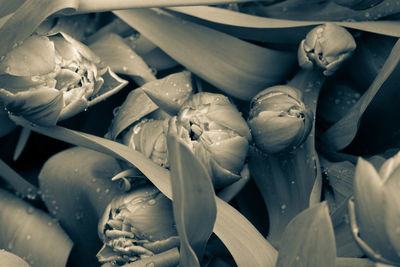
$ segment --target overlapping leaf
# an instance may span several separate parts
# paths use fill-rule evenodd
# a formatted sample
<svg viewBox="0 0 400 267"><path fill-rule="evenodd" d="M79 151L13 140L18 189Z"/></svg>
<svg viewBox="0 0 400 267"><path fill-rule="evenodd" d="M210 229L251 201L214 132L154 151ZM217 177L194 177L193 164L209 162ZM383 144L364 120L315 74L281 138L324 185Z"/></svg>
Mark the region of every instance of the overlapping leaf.
<svg viewBox="0 0 400 267"><path fill-rule="evenodd" d="M214 232L221 240L230 252L239 266L249 266L272 267L276 264L277 252L246 218L228 204L220 199L216 197L217 215L214 227ZM73 144L90 148L125 160L136 166L163 194L170 198L172 197L170 174L169 171L157 165L149 159L139 152L129 149L128 147L113 141L84 133L66 129L58 126L49 128L32 125L28 122L20 118L13 117L14 121L39 133Z"/></svg>
<svg viewBox="0 0 400 267"><path fill-rule="evenodd" d="M302 40L307 32L315 26L326 22L327 20L318 19L308 20L303 17L296 19L293 16L285 18L283 16L276 18L257 16L220 8L204 6L197 6L195 7L172 7L167 9L190 16L186 18L191 20L196 19L195 21L230 34L234 36L246 39L282 44L296 44ZM391 36L400 37L400 21L365 21L359 22L351 21L337 21L336 24L349 28ZM305 7L307 3L303 1L302 3ZM304 13L295 10L301 15ZM311 8L310 12L315 11Z"/></svg>
<svg viewBox="0 0 400 267"><path fill-rule="evenodd" d="M323 202L312 207L304 211L295 217L287 226L283 235L276 267L297 266L318 266L335 267L336 253L333 229L327 205Z"/></svg>
<svg viewBox="0 0 400 267"><path fill-rule="evenodd" d="M383 1L377 5L369 8L358 10L336 4L335 1L314 1L310 0L306 1L296 0L287 0L270 6L264 6L260 5L256 6L250 6L244 9L245 11L271 17L275 17L288 19L311 20L343 21L346 20L359 21L376 20L400 13L400 8L397 0L387 0ZM363 4L368 1L358 1Z"/></svg>
<svg viewBox="0 0 400 267"><path fill-rule="evenodd" d="M124 42L123 38L116 34L110 34L104 36L100 39L93 43L89 46L93 52L101 58L114 72L134 76L134 80L138 80L139 86L145 83L156 79L152 72L150 68L142 58L138 55Z"/></svg>
<svg viewBox="0 0 400 267"><path fill-rule="evenodd" d="M167 141L171 175L172 192L174 215L176 226L181 240L180 251L180 265L185 266L199 266L203 256L206 244L212 233L216 217L216 207L214 190L211 179L206 170L186 145L181 141L176 133L169 133L167 137Z"/></svg>
<svg viewBox="0 0 400 267"><path fill-rule="evenodd" d="M178 62L194 73L230 95L243 99L249 99L259 91L271 85L284 81L290 74L296 64L294 54L260 47L223 33L164 13L152 10L133 10L115 11L115 14L150 40Z"/></svg>
<svg viewBox="0 0 400 267"><path fill-rule="evenodd" d="M326 131L322 137L324 144L335 150L339 150L344 148L349 145L356 135L359 125L362 116L371 102L379 91L384 91L389 86L393 86L396 82L400 68L395 68L398 66L400 59L400 41L398 40L394 46L390 54L382 68L373 82L365 93L361 97L357 103L352 107L346 115Z"/></svg>
<svg viewBox="0 0 400 267"><path fill-rule="evenodd" d="M63 230L58 223L54 222L52 217L43 211L36 208L25 202L19 198L4 190L0 190L0 221L2 226L0 229L0 247L5 248L14 253L26 259L32 267L41 266L65 266L70 252L72 248L72 242Z"/></svg>

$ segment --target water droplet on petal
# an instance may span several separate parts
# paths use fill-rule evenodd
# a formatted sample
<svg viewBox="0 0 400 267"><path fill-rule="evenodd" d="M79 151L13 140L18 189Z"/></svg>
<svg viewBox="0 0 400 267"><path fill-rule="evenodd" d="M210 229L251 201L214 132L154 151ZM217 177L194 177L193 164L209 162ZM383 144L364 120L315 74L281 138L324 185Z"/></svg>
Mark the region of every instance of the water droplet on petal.
<svg viewBox="0 0 400 267"><path fill-rule="evenodd" d="M34 212L34 208L32 207L28 207L27 209L27 213L30 214L32 214Z"/></svg>

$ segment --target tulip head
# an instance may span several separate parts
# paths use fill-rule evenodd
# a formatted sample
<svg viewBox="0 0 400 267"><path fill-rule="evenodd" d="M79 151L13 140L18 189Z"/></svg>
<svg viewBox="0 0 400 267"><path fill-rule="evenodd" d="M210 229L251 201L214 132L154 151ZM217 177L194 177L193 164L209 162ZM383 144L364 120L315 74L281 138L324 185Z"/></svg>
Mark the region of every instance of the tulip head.
<svg viewBox="0 0 400 267"><path fill-rule="evenodd" d="M354 196L355 200L354 207L356 220L358 225L360 238L372 249L375 259L383 262L400 264L400 198L399 194L400 190L400 153L384 162L378 173L371 163L360 158L356 168L354 187Z"/></svg>
<svg viewBox="0 0 400 267"><path fill-rule="evenodd" d="M104 83L104 77L108 71L111 79L118 78L110 70L103 66L99 58L86 46L64 33L59 33L51 36L45 36L33 35L17 46L1 59L0 64L0 100L9 112L15 115L24 117L34 123L47 126L55 125L59 119L63 119L72 116L88 107L88 101L96 97Z"/></svg>
<svg viewBox="0 0 400 267"><path fill-rule="evenodd" d="M262 91L252 98L248 121L256 146L265 153L272 154L289 151L301 145L307 138L312 128L313 116L311 111L307 109L302 100L302 95L300 91L290 86L273 86Z"/></svg>
<svg viewBox="0 0 400 267"><path fill-rule="evenodd" d="M101 263L112 262L118 264L123 264L135 261L143 257L147 257L162 252L178 245L179 240L175 226L171 201L160 192L154 186L145 186L115 198L112 201L107 207L104 214L99 223L98 232L100 239L104 242L104 246L97 255L98 259Z"/></svg>
<svg viewBox="0 0 400 267"><path fill-rule="evenodd" d="M128 130L128 131L123 137L123 143L129 146L129 147L142 153L160 166L168 168L169 167L167 150L166 137L167 130L168 124L168 120L163 120L143 119Z"/></svg>
<svg viewBox="0 0 400 267"><path fill-rule="evenodd" d="M246 122L239 112L226 96L218 94L202 92L193 95L185 103L182 107L175 121L176 125L170 126L176 128L179 135L189 146L195 155L204 165L212 178L215 187L223 187L241 178L240 173L243 169L248 150L248 143L251 139L250 131Z"/></svg>
<svg viewBox="0 0 400 267"><path fill-rule="evenodd" d="M298 57L299 65L303 68L312 69L315 65L323 70L323 74L327 76L332 75L341 65L341 64L351 56L356 47L356 43L352 35L343 27L330 23L324 24L314 28L307 34L305 39L301 41L298 51Z"/></svg>

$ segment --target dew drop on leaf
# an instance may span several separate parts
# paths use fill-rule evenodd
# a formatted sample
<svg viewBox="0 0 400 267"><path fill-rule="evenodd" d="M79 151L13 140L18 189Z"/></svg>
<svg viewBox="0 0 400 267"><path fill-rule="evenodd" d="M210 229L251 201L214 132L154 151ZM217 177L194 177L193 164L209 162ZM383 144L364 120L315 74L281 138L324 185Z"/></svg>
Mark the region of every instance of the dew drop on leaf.
<svg viewBox="0 0 400 267"><path fill-rule="evenodd" d="M30 214L32 214L34 211L33 207L28 207L27 209L27 213Z"/></svg>

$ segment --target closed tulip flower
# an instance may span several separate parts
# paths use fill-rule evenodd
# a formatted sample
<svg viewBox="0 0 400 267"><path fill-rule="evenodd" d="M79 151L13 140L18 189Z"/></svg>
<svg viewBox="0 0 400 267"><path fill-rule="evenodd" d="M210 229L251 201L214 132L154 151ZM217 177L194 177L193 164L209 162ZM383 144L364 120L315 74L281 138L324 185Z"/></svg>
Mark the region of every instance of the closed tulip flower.
<svg viewBox="0 0 400 267"><path fill-rule="evenodd" d="M208 170L213 180L214 186L219 187L223 187L239 179L240 173L243 169L248 150L248 144L251 139L250 130L246 122L234 105L229 100L225 95L202 92L193 95L182 107L177 117L176 126L181 135L191 147L194 153L204 164Z"/></svg>
<svg viewBox="0 0 400 267"><path fill-rule="evenodd" d="M356 47L355 41L352 35L343 27L330 23L324 24L314 28L307 34L305 39L299 44L298 55L299 65L303 68L312 69L315 65L323 70L323 74L327 76L332 75L342 64L346 60L351 56Z"/></svg>
<svg viewBox="0 0 400 267"><path fill-rule="evenodd" d="M14 115L21 116L30 121L37 124L47 126L55 125L58 120L70 117L87 108L91 100L98 96L103 85L108 82L104 80L114 81L113 86L125 85L127 83L120 79L105 66L101 63L100 58L93 53L88 47L64 33L59 33L51 36L33 35L17 46L6 55L1 58L0 63L0 101L4 103L7 110Z"/></svg>
<svg viewBox="0 0 400 267"><path fill-rule="evenodd" d="M179 245L179 240L175 226L172 208L172 202L153 186L145 186L115 198L112 201L107 207L101 220L100 220L98 230L99 236L104 243L103 247L97 255L98 259L101 263L110 263L118 266L160 253Z"/></svg>
<svg viewBox="0 0 400 267"><path fill-rule="evenodd" d="M357 241L369 257L379 262L396 265L400 264L400 166L400 153L385 162L378 172L372 164L365 160L359 159L356 169L354 187L354 203L350 202L351 211L354 210L352 218L353 230Z"/></svg>
<svg viewBox="0 0 400 267"><path fill-rule="evenodd" d="M252 131L252 135L256 144L259 149L268 154L272 154L280 152L287 152L298 146L304 142L311 130L313 119L312 112L306 107L302 101L302 95L300 91L290 86L273 86L262 91L255 96L251 102L251 107L249 115L248 123Z"/></svg>
<svg viewBox="0 0 400 267"><path fill-rule="evenodd" d="M198 93L191 96L182 106L179 112L178 116L162 120L144 119L129 129L123 137L123 142L132 148L143 153L157 164L167 168L169 167L167 146L166 142L167 134L171 127L175 129L192 150L195 155L206 167L213 180L214 186L220 188L230 184L240 178L240 174L244 167L248 149L248 144L251 137L249 128L246 122L234 105L229 100L226 96L220 94L208 93Z"/></svg>

